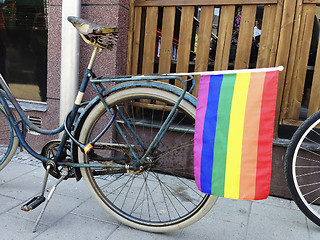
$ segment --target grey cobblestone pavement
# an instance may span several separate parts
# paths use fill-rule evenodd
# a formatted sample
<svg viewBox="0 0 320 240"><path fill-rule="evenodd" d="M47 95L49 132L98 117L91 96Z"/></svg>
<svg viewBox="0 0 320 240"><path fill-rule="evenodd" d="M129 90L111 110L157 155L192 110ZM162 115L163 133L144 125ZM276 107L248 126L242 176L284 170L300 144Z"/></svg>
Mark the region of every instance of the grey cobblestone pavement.
<svg viewBox="0 0 320 240"><path fill-rule="evenodd" d="M41 221L36 233L32 232L33 226L40 211L41 207L27 213L20 210L21 205L27 200L39 193L44 172L42 165L24 152L18 152L5 169L0 172L0 239L7 240L17 240L66 239L70 240L77 239L101 239L105 240L122 239L142 240L147 239L165 240L170 239L219 239L260 239L294 240L299 239L320 239L320 228L311 222L299 211L294 202L280 198L272 197L262 201L244 201L219 198L217 202L209 213L201 220L189 227L178 231L161 234L148 233L136 230L123 225L104 212L91 196L83 181L77 182L72 179L63 182L58 187ZM55 182L55 178L49 178L48 185L52 186Z"/></svg>

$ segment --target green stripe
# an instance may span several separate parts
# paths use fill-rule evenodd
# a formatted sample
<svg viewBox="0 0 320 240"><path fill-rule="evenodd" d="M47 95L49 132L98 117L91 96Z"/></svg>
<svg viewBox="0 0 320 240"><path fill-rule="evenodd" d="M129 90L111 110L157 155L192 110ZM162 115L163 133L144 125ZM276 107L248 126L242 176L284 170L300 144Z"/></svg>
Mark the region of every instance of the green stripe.
<svg viewBox="0 0 320 240"><path fill-rule="evenodd" d="M236 78L236 74L227 74L223 76L223 79L220 92L219 104L218 108L216 130L214 148L212 183L212 194L219 196L224 196L225 171L226 167L226 160L227 150L228 136L230 117L231 107L234 88Z"/></svg>

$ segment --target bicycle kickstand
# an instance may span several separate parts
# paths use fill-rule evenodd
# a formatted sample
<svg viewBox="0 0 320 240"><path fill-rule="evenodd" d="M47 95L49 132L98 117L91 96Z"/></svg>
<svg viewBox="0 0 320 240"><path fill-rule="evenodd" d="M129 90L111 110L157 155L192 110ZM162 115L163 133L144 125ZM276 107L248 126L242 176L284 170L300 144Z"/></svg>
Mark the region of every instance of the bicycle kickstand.
<svg viewBox="0 0 320 240"><path fill-rule="evenodd" d="M49 193L46 201L45 204L42 209L37 219L33 229L33 232L36 232L36 230L41 218L43 215L45 210L48 205L48 204L52 197L54 192L59 184L68 176L68 172L66 171L62 171L61 176L56 183L51 189Z"/></svg>
<svg viewBox="0 0 320 240"><path fill-rule="evenodd" d="M34 209L39 206L39 205L45 201L45 199L44 194L47 183L49 173L51 166L52 165L48 165L46 169L46 170L42 186L41 194L40 195L35 197L21 207L21 210L28 212Z"/></svg>
<svg viewBox="0 0 320 240"><path fill-rule="evenodd" d="M29 201L21 207L21 210L28 212L36 208L42 203L46 201L46 202L37 219L35 225L33 229L33 232L36 232L37 225L38 225L43 214L56 188L61 182L64 178L65 179L68 174L68 172L66 171L62 171L61 176L55 185L53 186L48 195L47 202L44 196L50 169L52 167L54 167L50 164L49 164L46 169L46 170L42 186L41 194L40 195L35 197Z"/></svg>

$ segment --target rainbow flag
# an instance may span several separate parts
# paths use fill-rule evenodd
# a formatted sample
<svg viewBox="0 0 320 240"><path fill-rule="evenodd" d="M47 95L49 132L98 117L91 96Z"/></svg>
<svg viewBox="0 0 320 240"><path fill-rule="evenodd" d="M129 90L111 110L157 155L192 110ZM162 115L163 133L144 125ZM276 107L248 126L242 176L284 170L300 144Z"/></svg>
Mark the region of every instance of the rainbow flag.
<svg viewBox="0 0 320 240"><path fill-rule="evenodd" d="M249 70L236 73L230 73L214 75L201 75L196 115L196 120L194 140L194 167L195 179L199 190L205 193L228 198L248 200L266 199L269 194L272 158L272 145L278 77L278 70L274 68L270 70Z"/></svg>

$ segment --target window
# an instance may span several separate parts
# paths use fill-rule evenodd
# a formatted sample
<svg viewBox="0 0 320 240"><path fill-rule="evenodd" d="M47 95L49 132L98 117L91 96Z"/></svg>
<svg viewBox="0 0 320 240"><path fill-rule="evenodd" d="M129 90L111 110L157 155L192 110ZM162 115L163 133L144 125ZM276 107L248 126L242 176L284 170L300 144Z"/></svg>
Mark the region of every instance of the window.
<svg viewBox="0 0 320 240"><path fill-rule="evenodd" d="M47 14L48 0L0 0L1 7L0 8L0 72L6 80L11 90L16 98L40 101L46 101L47 77L47 59L48 21Z"/></svg>

